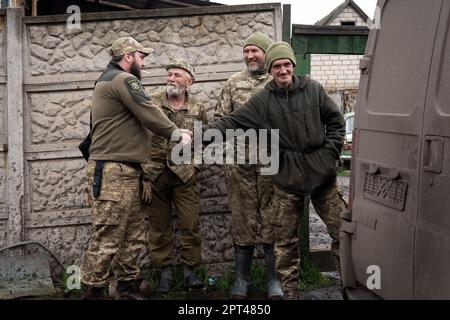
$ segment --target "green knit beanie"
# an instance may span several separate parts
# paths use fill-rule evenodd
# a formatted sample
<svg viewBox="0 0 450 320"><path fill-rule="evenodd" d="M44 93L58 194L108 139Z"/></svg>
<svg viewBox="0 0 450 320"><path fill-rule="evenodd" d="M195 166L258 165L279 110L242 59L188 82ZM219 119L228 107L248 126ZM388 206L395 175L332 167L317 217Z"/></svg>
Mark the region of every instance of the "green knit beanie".
<svg viewBox="0 0 450 320"><path fill-rule="evenodd" d="M272 42L272 41L267 35L261 32L255 32L247 38L244 44L243 48L244 48L248 45L254 45L260 48L261 48L265 53Z"/></svg>
<svg viewBox="0 0 450 320"><path fill-rule="evenodd" d="M275 60L284 59L288 59L292 61L294 68L296 65L296 61L294 53L291 46L286 42L274 42L268 49L266 53L266 69L267 69L269 73L272 66L272 65Z"/></svg>

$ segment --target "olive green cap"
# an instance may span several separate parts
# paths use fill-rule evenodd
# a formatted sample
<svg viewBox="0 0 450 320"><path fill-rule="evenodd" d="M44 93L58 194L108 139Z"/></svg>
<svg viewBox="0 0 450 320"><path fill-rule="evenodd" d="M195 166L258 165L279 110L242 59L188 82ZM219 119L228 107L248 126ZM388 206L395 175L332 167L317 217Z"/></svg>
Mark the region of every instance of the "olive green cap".
<svg viewBox="0 0 450 320"><path fill-rule="evenodd" d="M244 48L249 45L254 45L262 49L265 53L272 42L272 40L265 34L261 32L254 32L256 33L251 34L246 40L243 47Z"/></svg>
<svg viewBox="0 0 450 320"><path fill-rule="evenodd" d="M292 47L286 42L274 42L269 48L267 51L265 60L266 65L266 69L267 69L269 73L274 61L281 59L290 59L294 67L296 66L296 60Z"/></svg>

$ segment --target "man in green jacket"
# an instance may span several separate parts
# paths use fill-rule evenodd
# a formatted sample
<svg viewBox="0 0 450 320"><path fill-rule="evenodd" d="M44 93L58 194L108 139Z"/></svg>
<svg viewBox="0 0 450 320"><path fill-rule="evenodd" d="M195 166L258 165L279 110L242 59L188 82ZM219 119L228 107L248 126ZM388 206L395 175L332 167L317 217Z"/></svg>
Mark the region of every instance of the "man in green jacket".
<svg viewBox="0 0 450 320"><path fill-rule="evenodd" d="M274 79L258 92L244 105L237 110L215 122L203 127L203 131L210 129L217 129L225 136L225 129L279 129L279 172L274 176L275 193L272 203L272 210L277 213L273 221L275 229L275 249L277 273L281 280L285 298L296 298L298 291L299 259L298 246L298 228L303 210L304 195L310 195L314 206L319 215L325 223L333 240L332 246L333 254L338 257L339 253L339 215L346 205L337 189L336 178L336 165L343 143L345 132L345 125L342 113L320 84L305 77L298 77L293 74L296 61L293 51L289 44L284 42L278 42L271 45L266 54L266 67Z"/></svg>
<svg viewBox="0 0 450 320"><path fill-rule="evenodd" d="M151 137L149 130L168 139L174 134L181 135L183 143L191 143L189 131L178 129L148 97L140 81L144 58L153 50L145 47L129 36L115 40L110 50L112 59L107 68L96 82L92 104L92 120L90 155L87 172L87 178L92 199L92 235L81 265L81 280L86 286L85 298L92 299L104 297L110 275L110 267L118 281L116 299L142 299L139 289L141 280L138 256L145 247L144 225L145 215L143 208L141 185L141 163L149 158Z"/></svg>

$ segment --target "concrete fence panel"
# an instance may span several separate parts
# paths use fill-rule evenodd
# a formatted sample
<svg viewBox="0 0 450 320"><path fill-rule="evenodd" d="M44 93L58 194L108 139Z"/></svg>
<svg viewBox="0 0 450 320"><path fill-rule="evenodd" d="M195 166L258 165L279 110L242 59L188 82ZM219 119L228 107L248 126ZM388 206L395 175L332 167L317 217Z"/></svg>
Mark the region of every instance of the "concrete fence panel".
<svg viewBox="0 0 450 320"><path fill-rule="evenodd" d="M86 197L85 161L76 147L89 131L89 111L94 83L109 61L109 46L118 37L130 35L155 50L145 61L143 83L148 93L164 89L164 66L174 57L185 57L196 68L196 81L190 92L208 107L210 119L224 81L232 74L243 69L242 46L246 37L256 31L264 31L275 40L281 40L281 8L279 4L227 6L82 14L80 29L68 29L66 23L68 16L20 17L17 10L8 9L15 18L21 21L21 31L7 35L18 44L7 51L12 55L18 50L23 63L12 70L15 74L6 76L0 60L0 146L11 142L6 138L14 136L10 129L5 130L5 110L17 113L20 119L11 119L18 124L14 130L20 132L13 155L6 156L6 147L0 151L0 245L3 225L4 243L22 240L38 240L45 244L66 263L72 262L79 263L90 237L90 211ZM209 264L220 264L232 261L231 220L222 166L212 165L203 168L198 185L202 203L201 228L203 239L203 260ZM19 77L21 104L6 107L3 99L7 80L12 77ZM23 190L17 196L7 191L21 182ZM0 14L0 42L5 39L2 33L5 20ZM11 169L22 170L22 175L11 176L5 172ZM7 164L7 159L15 159L17 168ZM16 89L12 86L8 86L8 93ZM23 142L17 145L20 136Z"/></svg>
<svg viewBox="0 0 450 320"><path fill-rule="evenodd" d="M6 235L8 215L7 205L6 172L6 152L7 148L6 117L5 99L6 81L5 57L6 57L5 35L6 31L5 23L6 21L5 17L6 11L1 9L0 10L0 246L6 245Z"/></svg>

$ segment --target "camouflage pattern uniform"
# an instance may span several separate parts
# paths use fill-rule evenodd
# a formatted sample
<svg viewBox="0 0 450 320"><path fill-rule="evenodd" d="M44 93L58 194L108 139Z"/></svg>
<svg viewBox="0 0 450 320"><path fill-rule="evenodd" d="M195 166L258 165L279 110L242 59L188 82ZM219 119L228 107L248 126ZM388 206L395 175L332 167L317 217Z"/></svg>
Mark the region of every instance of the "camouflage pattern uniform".
<svg viewBox="0 0 450 320"><path fill-rule="evenodd" d="M138 258L140 253L145 247L144 223L145 219L145 212L142 205L140 190L140 172L133 168L124 164L116 162L106 162L103 169L103 177L100 196L91 200L93 233L82 263L82 282L89 285L98 286L104 285L109 279L109 270L110 264L115 277L121 281L134 280L140 278L140 271ZM95 161L89 159L87 173L89 188L89 194L92 194L92 189L95 165Z"/></svg>
<svg viewBox="0 0 450 320"><path fill-rule="evenodd" d="M276 269L279 277L282 283L283 289L286 293L298 290L299 268L300 258L298 248L298 232L304 205L304 196L289 193L275 186L275 193L273 201L273 210L278 211L279 215L274 221L274 226L277 234L283 236L275 241ZM320 217L324 222L332 239L332 253L339 271L339 221L340 213L348 206L338 188L337 181L329 187L318 193L311 195L311 200L314 207Z"/></svg>
<svg viewBox="0 0 450 320"><path fill-rule="evenodd" d="M122 37L113 42L110 52L113 58L97 81L94 89L91 114L92 126L90 134L92 141L89 150L90 154L87 171L87 176L89 187L89 195L93 195L93 182L96 163L104 162L100 192L91 202L92 208L92 235L81 265L81 280L88 288L86 296L93 297L91 287L106 287L109 276L110 267L118 281L118 296L127 293L136 293L136 286L140 279L139 254L144 247L145 213L142 200L140 163L148 159L149 151L150 131L165 137L171 137L177 128L158 107L152 104L141 83L137 77L125 71L116 59L127 53L138 51L146 55L153 50L144 47L131 37Z"/></svg>
<svg viewBox="0 0 450 320"><path fill-rule="evenodd" d="M152 139L152 149L150 162L143 165L144 172L149 175L152 182L152 200L148 212L151 226L149 237L149 248L153 266L160 268L165 267L174 263L174 240L171 228L172 202L175 207L178 220L178 227L181 232L180 243L180 253L182 261L189 266L195 267L201 263L201 238L199 230L199 221L200 201L198 191L196 187L197 175L200 169L199 165L189 164L176 165L171 160L171 151L176 142L172 142L165 138L155 135ZM169 105L165 92L150 96L153 103L161 107L164 113L180 128L193 130L195 121L207 122L206 112L202 104L186 93L187 103L175 112Z"/></svg>
<svg viewBox="0 0 450 320"><path fill-rule="evenodd" d="M232 235L234 243L241 246L252 246L262 243L270 244L274 243L271 220L271 213L269 206L273 193L273 183L271 177L260 174L260 164L234 164L225 166L225 173L229 199L230 199L232 215ZM259 90L273 78L263 70L257 74L244 70L235 74L227 80L223 88L216 107L216 118L229 114L243 105ZM248 163L248 146L246 146L246 163Z"/></svg>

